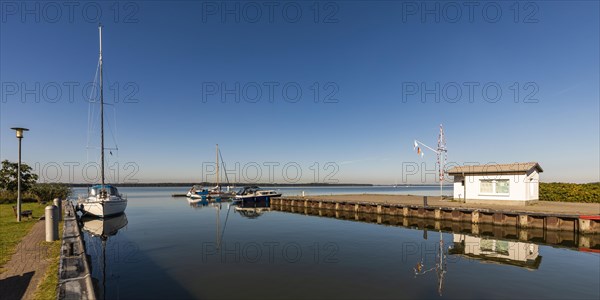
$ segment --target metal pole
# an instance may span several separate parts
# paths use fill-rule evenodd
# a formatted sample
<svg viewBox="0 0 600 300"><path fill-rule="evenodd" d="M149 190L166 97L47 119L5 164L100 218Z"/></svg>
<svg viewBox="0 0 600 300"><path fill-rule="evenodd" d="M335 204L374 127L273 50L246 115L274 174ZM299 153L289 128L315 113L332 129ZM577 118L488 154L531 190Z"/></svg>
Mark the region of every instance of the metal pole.
<svg viewBox="0 0 600 300"><path fill-rule="evenodd" d="M463 177L463 198L465 204L466 202L466 185L467 183L466 178L464 172L462 173Z"/></svg>
<svg viewBox="0 0 600 300"><path fill-rule="evenodd" d="M21 145L22 137L18 137L18 170L17 174L18 180L18 186L17 205L17 222L21 222Z"/></svg>
<svg viewBox="0 0 600 300"><path fill-rule="evenodd" d="M99 44L100 48L99 53L99 75L100 83L99 87L100 97L100 109L101 131L101 190L104 190L105 181L104 168L104 118L103 120L104 112L103 87L103 69L102 46L102 25L99 25Z"/></svg>

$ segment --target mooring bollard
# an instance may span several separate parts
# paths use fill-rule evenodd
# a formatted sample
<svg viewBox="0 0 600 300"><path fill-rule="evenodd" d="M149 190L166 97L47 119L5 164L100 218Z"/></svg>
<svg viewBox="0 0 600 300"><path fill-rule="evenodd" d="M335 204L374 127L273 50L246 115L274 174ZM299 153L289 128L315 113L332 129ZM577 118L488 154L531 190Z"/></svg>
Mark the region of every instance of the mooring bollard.
<svg viewBox="0 0 600 300"><path fill-rule="evenodd" d="M53 201L54 205L57 206L58 210L57 209L58 215L58 216L57 220L60 221L63 219L62 204L62 203L61 199L57 198L56 197Z"/></svg>
<svg viewBox="0 0 600 300"><path fill-rule="evenodd" d="M50 242L54 241L58 239L58 217L57 212L58 208L56 206L52 205L51 206L47 206L45 209L45 216L46 238L46 242Z"/></svg>
<svg viewBox="0 0 600 300"><path fill-rule="evenodd" d="M427 196L423 196L423 203L424 207L427 207L428 206L427 201Z"/></svg>

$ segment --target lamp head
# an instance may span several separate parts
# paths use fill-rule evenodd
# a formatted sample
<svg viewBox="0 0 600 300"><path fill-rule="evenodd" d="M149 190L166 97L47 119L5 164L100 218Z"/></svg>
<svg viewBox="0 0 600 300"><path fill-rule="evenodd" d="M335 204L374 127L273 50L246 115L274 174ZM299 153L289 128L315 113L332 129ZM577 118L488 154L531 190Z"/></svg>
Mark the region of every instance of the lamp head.
<svg viewBox="0 0 600 300"><path fill-rule="evenodd" d="M17 131L16 132L16 137L19 138L23 138L23 132L25 131L29 131L29 129L25 128L18 127L14 127L10 129Z"/></svg>

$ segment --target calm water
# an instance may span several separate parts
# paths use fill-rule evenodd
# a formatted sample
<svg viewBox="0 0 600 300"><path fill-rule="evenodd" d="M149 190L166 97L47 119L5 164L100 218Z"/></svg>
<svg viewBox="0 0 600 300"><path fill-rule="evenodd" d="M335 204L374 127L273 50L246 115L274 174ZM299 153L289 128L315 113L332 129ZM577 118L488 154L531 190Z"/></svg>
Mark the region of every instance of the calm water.
<svg viewBox="0 0 600 300"><path fill-rule="evenodd" d="M185 192L184 188L120 188L128 195L129 204L125 215L102 221L87 219L84 223L86 246L92 258L93 277L98 287L100 299L138 298L149 299L195 298L218 299L244 298L263 299L298 298L340 299L455 298L553 298L557 299L576 298L598 299L600 295L600 255L561 248L501 240L483 239L458 233L441 233L429 231L426 240L420 230L273 211L241 212L226 203L213 206L191 205L186 198L171 198L171 194ZM411 194L424 193L435 194L437 189L433 187L419 191L411 190ZM346 193L363 193L365 188L346 188ZM103 231L109 235L106 239L91 235ZM297 193L298 189L288 189L284 193Z"/></svg>

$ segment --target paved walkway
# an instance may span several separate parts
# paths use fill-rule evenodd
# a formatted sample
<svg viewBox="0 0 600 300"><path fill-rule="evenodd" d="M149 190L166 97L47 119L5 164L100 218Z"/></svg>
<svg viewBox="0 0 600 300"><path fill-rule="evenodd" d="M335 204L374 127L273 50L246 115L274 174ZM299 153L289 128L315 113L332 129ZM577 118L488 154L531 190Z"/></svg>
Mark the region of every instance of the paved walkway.
<svg viewBox="0 0 600 300"><path fill-rule="evenodd" d="M537 213L562 214L569 215L600 215L600 203L584 203L562 202L539 201L529 205L511 205L483 204L465 203L450 201L440 201L439 197L430 196L428 199L428 206L480 209L485 209L507 211L515 211ZM401 195L369 194L350 194L348 195L328 195L297 197L282 197L290 199L305 199L331 201L358 202L365 202L387 204L423 205L423 196Z"/></svg>
<svg viewBox="0 0 600 300"><path fill-rule="evenodd" d="M0 295L3 300L16 299L32 299L38 285L43 277L50 262L47 258L48 247L40 242L45 241L45 225L43 220L36 223L28 234L23 239L17 247L16 252L6 264L4 267L6 271L0 275Z"/></svg>

